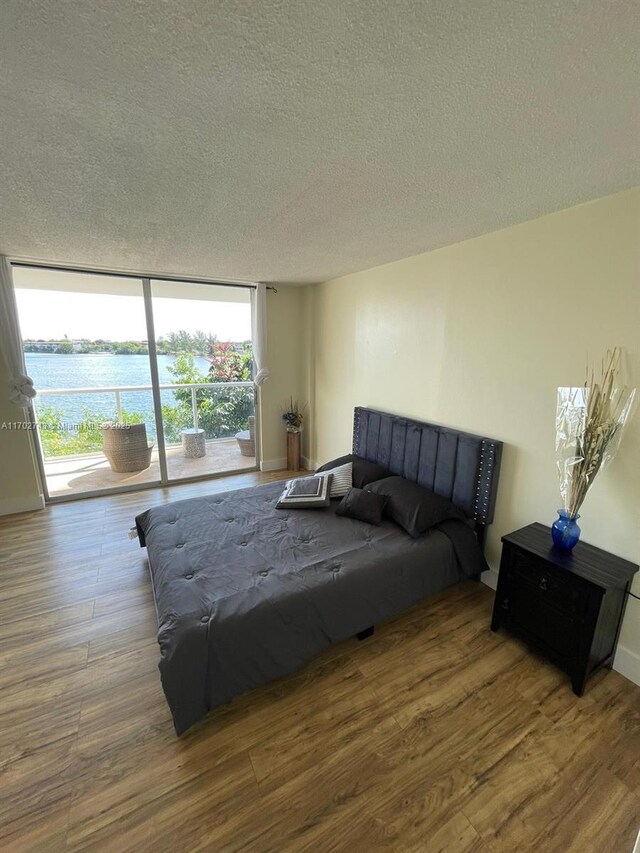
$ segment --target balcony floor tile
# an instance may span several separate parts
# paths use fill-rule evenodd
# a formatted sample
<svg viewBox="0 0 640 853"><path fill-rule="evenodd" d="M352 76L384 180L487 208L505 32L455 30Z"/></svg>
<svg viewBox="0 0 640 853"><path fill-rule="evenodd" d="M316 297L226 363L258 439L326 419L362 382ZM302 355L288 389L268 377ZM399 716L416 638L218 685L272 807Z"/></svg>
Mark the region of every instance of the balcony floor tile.
<svg viewBox="0 0 640 853"><path fill-rule="evenodd" d="M50 497L67 497L79 494L123 486L140 485L160 480L160 472L157 449L153 451L150 468L139 472L120 474L112 471L103 454L89 454L45 460L45 471ZM174 480L220 474L226 472L254 468L256 464L255 457L242 456L235 438L211 440L206 443L206 456L194 459L185 458L181 445L175 445L167 447L167 462L169 478Z"/></svg>

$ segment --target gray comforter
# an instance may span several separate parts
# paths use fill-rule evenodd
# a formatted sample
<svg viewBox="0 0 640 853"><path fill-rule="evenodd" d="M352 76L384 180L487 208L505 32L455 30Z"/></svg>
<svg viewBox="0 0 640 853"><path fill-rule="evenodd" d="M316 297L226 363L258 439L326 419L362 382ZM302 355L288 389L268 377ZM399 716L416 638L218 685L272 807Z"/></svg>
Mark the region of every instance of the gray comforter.
<svg viewBox="0 0 640 853"><path fill-rule="evenodd" d="M471 528L459 521L447 522L416 541L390 520L377 527L335 515L336 500L324 510L277 510L275 504L284 484L274 484L176 502L149 510L136 518L140 543L147 548L158 618L162 684L179 735L212 709L249 689L295 670L330 644L341 641L413 605L421 599L487 568Z"/></svg>

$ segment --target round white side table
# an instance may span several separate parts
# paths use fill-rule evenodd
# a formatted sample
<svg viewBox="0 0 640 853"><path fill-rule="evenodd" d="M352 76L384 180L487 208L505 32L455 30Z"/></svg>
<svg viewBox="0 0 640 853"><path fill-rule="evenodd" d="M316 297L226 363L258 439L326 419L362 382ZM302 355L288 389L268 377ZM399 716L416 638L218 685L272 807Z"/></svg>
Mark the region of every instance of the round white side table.
<svg viewBox="0 0 640 853"><path fill-rule="evenodd" d="M205 433L204 429L183 429L181 432L181 440L185 458L198 458L206 456Z"/></svg>

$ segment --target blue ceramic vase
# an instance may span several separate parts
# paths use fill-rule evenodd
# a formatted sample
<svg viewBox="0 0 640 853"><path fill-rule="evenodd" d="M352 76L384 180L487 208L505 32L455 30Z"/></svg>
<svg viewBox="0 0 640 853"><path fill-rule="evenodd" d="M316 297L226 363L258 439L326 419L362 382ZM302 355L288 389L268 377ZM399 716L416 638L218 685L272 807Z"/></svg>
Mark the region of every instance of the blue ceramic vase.
<svg viewBox="0 0 640 853"><path fill-rule="evenodd" d="M559 549L566 551L571 551L579 540L581 530L577 523L577 519L580 518L580 515L571 516L565 509L558 509L558 518L553 522L551 530L554 545Z"/></svg>

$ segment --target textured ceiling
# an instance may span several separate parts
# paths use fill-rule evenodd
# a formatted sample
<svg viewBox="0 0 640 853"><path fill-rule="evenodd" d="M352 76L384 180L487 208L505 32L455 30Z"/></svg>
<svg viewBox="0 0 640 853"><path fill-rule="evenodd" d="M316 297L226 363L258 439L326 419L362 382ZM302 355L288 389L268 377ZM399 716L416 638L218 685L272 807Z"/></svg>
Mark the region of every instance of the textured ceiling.
<svg viewBox="0 0 640 853"><path fill-rule="evenodd" d="M411 255L639 184L640 5L634 0L430 0L230 0L1 0L0 15L0 250L10 255L124 269L280 281L315 281Z"/></svg>

